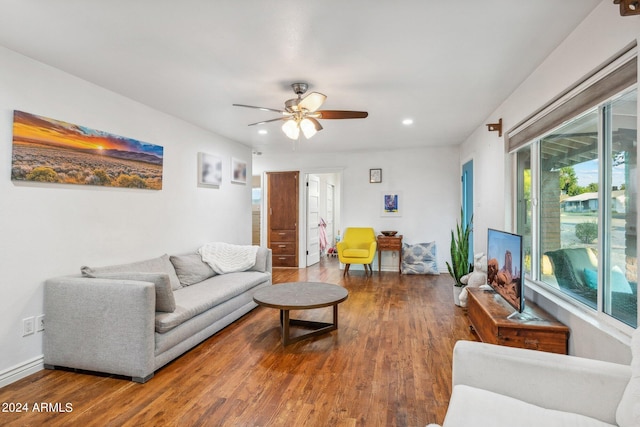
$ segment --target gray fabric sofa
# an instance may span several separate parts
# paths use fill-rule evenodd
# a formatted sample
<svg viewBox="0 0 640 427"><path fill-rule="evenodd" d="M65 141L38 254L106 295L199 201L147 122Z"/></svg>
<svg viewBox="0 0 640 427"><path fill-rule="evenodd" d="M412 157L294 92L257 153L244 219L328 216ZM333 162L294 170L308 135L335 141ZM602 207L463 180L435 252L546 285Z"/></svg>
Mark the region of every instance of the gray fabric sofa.
<svg viewBox="0 0 640 427"><path fill-rule="evenodd" d="M153 377L155 371L241 317L257 306L252 297L256 290L272 284L272 254L270 249L260 247L257 252L255 265L246 271L217 275L196 253L176 256L165 255L153 259L127 264L97 268L83 267L80 275L60 277L46 280L44 290L44 309L46 320L44 335L44 364L46 369L65 368L98 372L130 377L134 381L143 383Z"/></svg>

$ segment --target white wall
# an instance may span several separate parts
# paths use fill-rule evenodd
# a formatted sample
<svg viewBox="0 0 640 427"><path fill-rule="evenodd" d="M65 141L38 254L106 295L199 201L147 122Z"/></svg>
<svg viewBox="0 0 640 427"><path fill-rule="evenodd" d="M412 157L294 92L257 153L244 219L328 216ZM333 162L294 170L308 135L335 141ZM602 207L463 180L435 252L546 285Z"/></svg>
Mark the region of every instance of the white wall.
<svg viewBox="0 0 640 427"><path fill-rule="evenodd" d="M306 155L298 151L287 154L254 156L253 167L254 173L261 173L270 171L299 170L302 174L341 171L342 177L340 188L339 220L336 224L336 230L352 226L372 226L377 233L383 230L396 230L403 235L405 243L437 242L439 270L446 271L445 261L449 260L450 229L454 228L459 217L460 203L460 176L459 153L457 147L436 147L415 149L386 151L320 154ZM398 191L402 193L401 207L402 217L381 217L382 191ZM369 168L382 168L382 184L369 184ZM382 259L383 267L397 268L397 261L391 259L391 253L385 252ZM300 200L304 200L304 189L301 188ZM304 217L302 202L300 217ZM305 248L305 242L300 241L300 247Z"/></svg>
<svg viewBox="0 0 640 427"><path fill-rule="evenodd" d="M485 121L492 124L502 117L506 131L548 102L631 42L640 38L640 16L620 18L618 6L608 0L604 0L574 31ZM497 133L488 131L484 125L476 130L461 147L461 159L474 156L475 188L475 226L476 230L475 251L483 251L486 245L486 227L511 229L512 176L508 166L509 161L505 151L503 139L498 138ZM577 355L624 363L629 361L628 335L606 324L596 321L565 305L560 306L550 297L528 292L527 296L532 298L571 328L570 352Z"/></svg>
<svg viewBox="0 0 640 427"><path fill-rule="evenodd" d="M0 48L0 206L0 258L2 277L0 284L0 386L41 367L42 332L22 338L22 319L43 313L43 281L49 277L78 273L81 265L102 265L140 260L161 255L194 250L203 243L214 240L243 244L251 243L251 186L229 183L231 156L246 160L251 168L251 152L249 148L230 141L8 50ZM164 146L163 187L162 191L105 188L90 186L41 184L10 181L13 109L16 109ZM197 187L197 151L217 154L223 158L223 183L219 189Z"/></svg>

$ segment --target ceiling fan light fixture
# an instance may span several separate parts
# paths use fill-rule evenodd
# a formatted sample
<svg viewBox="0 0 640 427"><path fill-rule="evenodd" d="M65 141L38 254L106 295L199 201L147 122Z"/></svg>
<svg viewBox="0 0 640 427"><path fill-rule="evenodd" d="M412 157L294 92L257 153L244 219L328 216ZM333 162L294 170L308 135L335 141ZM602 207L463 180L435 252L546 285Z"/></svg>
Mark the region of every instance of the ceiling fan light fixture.
<svg viewBox="0 0 640 427"><path fill-rule="evenodd" d="M299 140L301 130L307 139L312 137L323 128L318 119L357 119L366 118L369 114L365 111L333 110L319 110L326 99L326 95L318 92L312 92L308 93L304 96L308 88L308 84L304 83L294 83L291 86L297 98L290 99L285 101L285 105L283 110L243 104L232 104L234 106L257 109L270 112L276 112L282 115L281 117L248 124L253 126L284 120L281 128L287 137L293 140Z"/></svg>
<svg viewBox="0 0 640 427"><path fill-rule="evenodd" d="M300 129L297 122L293 120L288 120L282 125L282 129L286 136L291 139L296 140L298 139L300 131Z"/></svg>
<svg viewBox="0 0 640 427"><path fill-rule="evenodd" d="M323 128L318 121L312 118L304 118L299 125L305 137L309 139L314 136L317 132Z"/></svg>

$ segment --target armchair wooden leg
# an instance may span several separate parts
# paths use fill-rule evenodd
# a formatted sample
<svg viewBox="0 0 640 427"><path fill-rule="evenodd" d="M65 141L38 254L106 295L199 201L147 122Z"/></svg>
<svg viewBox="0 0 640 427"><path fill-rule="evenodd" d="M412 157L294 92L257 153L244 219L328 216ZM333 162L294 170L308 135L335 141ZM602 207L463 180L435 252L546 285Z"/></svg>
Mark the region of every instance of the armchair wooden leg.
<svg viewBox="0 0 640 427"><path fill-rule="evenodd" d="M345 264L345 268L343 274L343 276L346 276L348 273L350 266L350 264Z"/></svg>

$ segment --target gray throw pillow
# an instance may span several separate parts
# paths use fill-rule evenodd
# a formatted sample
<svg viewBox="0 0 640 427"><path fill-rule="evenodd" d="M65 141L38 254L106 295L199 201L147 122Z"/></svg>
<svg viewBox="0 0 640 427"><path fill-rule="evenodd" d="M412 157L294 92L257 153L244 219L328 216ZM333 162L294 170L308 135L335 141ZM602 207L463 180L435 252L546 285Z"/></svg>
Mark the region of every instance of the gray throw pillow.
<svg viewBox="0 0 640 427"><path fill-rule="evenodd" d="M202 261L200 254L196 253L192 254L175 256L170 256L170 260L174 267L178 278L183 286L188 286L202 281L214 276L216 274L211 267L206 263Z"/></svg>
<svg viewBox="0 0 640 427"><path fill-rule="evenodd" d="M159 257L141 261L126 264L112 265L100 267L91 267L85 266L81 267L81 272L84 277L91 277L91 274L120 273L124 272L157 273L164 273L168 274L171 284L172 290L179 290L182 286L178 278L168 255L165 254Z"/></svg>
<svg viewBox="0 0 640 427"><path fill-rule="evenodd" d="M175 311L176 307L175 299L173 293L169 276L164 273L151 273L129 272L120 272L116 273L107 273L93 274L86 277L109 279L150 282L155 285L156 303L155 312L171 312Z"/></svg>

